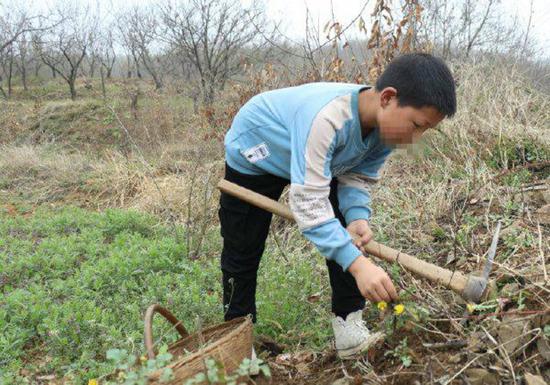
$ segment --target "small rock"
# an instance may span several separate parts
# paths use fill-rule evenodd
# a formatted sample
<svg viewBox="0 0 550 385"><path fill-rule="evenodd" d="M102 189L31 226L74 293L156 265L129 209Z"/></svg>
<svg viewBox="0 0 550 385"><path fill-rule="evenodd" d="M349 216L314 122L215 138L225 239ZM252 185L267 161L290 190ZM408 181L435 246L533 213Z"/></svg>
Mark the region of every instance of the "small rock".
<svg viewBox="0 0 550 385"><path fill-rule="evenodd" d="M511 316L504 319L499 325L497 333L497 338L499 342L509 355L518 354L521 352L516 350L520 347L528 340L529 336L527 332L529 329L529 321L518 317Z"/></svg>
<svg viewBox="0 0 550 385"><path fill-rule="evenodd" d="M545 186L548 188L544 189L538 189L532 190L527 192L525 196L530 205L538 206L539 207L546 204L550 204L550 186Z"/></svg>
<svg viewBox="0 0 550 385"><path fill-rule="evenodd" d="M536 221L540 222L540 224L550 224L550 204L546 204L546 205L538 209L534 214L533 219Z"/></svg>
<svg viewBox="0 0 550 385"><path fill-rule="evenodd" d="M537 375L533 375L529 373L526 373L525 376L526 385L547 385L547 383L542 377Z"/></svg>
<svg viewBox="0 0 550 385"><path fill-rule="evenodd" d="M537 343L537 349L541 355L546 361L550 361L550 343L548 339L543 336L538 338Z"/></svg>
<svg viewBox="0 0 550 385"><path fill-rule="evenodd" d="M485 369L479 368L473 368L465 371L466 377L467 375L468 380L471 385L499 385L499 377L497 373L492 373Z"/></svg>
<svg viewBox="0 0 550 385"><path fill-rule="evenodd" d="M468 340L468 349L473 352L477 352L486 349L485 334L482 332L477 331L479 332L474 332L469 335Z"/></svg>

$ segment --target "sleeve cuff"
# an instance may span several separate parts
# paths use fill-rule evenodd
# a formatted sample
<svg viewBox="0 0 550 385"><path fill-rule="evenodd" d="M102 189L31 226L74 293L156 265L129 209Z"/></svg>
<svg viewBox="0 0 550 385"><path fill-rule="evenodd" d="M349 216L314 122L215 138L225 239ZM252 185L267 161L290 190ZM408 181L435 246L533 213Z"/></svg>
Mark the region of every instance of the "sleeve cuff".
<svg viewBox="0 0 550 385"><path fill-rule="evenodd" d="M357 258L363 254L351 241L346 246L340 249L338 255L333 260L342 267L344 271L347 271L349 267L355 260Z"/></svg>
<svg viewBox="0 0 550 385"><path fill-rule="evenodd" d="M367 207L352 207L346 211L344 215L346 221L346 225L356 220L361 219L369 220L371 215L371 209Z"/></svg>

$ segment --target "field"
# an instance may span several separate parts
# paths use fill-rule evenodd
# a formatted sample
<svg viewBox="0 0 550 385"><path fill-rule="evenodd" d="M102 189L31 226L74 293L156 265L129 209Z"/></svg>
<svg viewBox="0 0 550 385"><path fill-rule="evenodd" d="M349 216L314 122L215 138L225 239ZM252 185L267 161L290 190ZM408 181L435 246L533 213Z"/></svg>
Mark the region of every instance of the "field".
<svg viewBox="0 0 550 385"><path fill-rule="evenodd" d="M248 86L229 86L211 110L194 111L192 103L174 87L158 92L146 81L112 80L104 100L97 83L78 83L79 99L70 101L61 82L33 82L32 95L16 88L12 99L0 102L0 383L86 383L90 380L123 384L125 378L106 354L116 348L138 357L143 355L143 315L148 305L159 302L174 312L191 331L223 320L219 264L221 245L217 215L218 193L215 186L223 173L223 135L239 105L255 92L282 85L275 78ZM418 257L465 274L482 268L498 220L504 224L491 277L496 283L495 295L481 304L469 306L454 293L412 276L398 266L384 265L400 288L405 312L398 316L369 305L364 314L371 328L387 332L385 342L358 361L338 361L331 345L330 288L323 258L299 233L294 225L279 218L274 220L260 270L258 300L257 347L261 358L269 365L273 380L256 378L256 383L383 384L534 384L534 376L550 381L549 273L550 229L550 94L515 65L494 60L454 66L458 81L459 112L415 147L396 152L385 169L383 179L373 191L373 227L378 241ZM161 321L155 324L162 346L178 336ZM130 108L131 94L139 91L138 108Z"/></svg>

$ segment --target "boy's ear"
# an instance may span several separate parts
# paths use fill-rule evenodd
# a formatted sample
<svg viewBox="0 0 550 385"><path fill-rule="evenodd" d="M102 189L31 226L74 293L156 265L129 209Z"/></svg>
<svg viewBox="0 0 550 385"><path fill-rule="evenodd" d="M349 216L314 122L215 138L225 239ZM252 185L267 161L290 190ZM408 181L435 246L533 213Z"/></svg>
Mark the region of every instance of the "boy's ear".
<svg viewBox="0 0 550 385"><path fill-rule="evenodd" d="M380 91L380 101L381 107L385 107L389 104L392 99L397 97L397 89L393 87L386 87Z"/></svg>

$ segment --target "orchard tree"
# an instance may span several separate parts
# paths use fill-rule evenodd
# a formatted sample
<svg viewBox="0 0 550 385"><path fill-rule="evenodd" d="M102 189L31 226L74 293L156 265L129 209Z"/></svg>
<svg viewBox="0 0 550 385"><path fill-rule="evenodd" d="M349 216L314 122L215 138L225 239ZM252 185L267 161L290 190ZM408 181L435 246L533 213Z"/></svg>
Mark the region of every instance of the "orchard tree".
<svg viewBox="0 0 550 385"><path fill-rule="evenodd" d="M40 40L35 41L35 48L41 59L53 72L63 78L69 87L71 99L75 100L77 96L75 85L82 63L97 35L98 27L97 17L91 14L88 7L81 8L76 5L57 8L57 14L65 20L56 26L43 35Z"/></svg>

